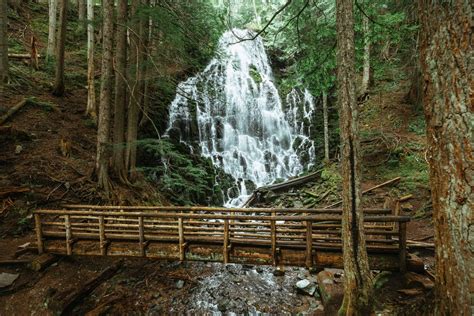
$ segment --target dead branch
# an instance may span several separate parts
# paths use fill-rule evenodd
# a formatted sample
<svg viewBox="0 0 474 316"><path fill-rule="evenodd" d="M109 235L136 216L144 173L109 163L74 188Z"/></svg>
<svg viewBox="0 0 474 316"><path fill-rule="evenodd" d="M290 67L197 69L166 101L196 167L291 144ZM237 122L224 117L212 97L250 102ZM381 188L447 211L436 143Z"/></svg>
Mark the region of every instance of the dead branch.
<svg viewBox="0 0 474 316"><path fill-rule="evenodd" d="M27 98L24 98L23 100L19 102L8 110L7 113L0 117L0 125L4 123L6 121L14 114L29 102Z"/></svg>
<svg viewBox="0 0 474 316"><path fill-rule="evenodd" d="M362 194L365 194L382 187L388 185L392 184L400 180L401 178L402 177L397 177L395 178L394 178L385 182L370 188L362 192ZM325 207L326 209L334 207L340 204L342 204L342 200Z"/></svg>

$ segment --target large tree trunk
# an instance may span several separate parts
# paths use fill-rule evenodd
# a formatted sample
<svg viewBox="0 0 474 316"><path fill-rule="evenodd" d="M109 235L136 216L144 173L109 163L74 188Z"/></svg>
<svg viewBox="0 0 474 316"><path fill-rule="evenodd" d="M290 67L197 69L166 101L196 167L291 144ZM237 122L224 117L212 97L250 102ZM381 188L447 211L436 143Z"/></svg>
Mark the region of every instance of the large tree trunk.
<svg viewBox="0 0 474 316"><path fill-rule="evenodd" d="M8 59L8 48L7 25L7 0L0 0L0 86L2 86L8 82L8 74L9 70Z"/></svg>
<svg viewBox="0 0 474 316"><path fill-rule="evenodd" d="M56 42L56 34L57 10L58 0L50 0L48 1L49 7L49 17L48 38L46 56L46 60L48 60L55 54Z"/></svg>
<svg viewBox="0 0 474 316"><path fill-rule="evenodd" d="M65 91L64 76L64 65L65 43L66 35L67 13L67 6L68 0L60 0L60 9L59 24L57 37L57 41L56 64L56 69L55 82L53 90L53 95L58 96L63 96Z"/></svg>
<svg viewBox="0 0 474 316"><path fill-rule="evenodd" d="M324 155L326 162L329 162L329 138L328 117L328 113L327 100L328 100L326 91L325 93L324 91L322 95L323 101L323 120L324 140Z"/></svg>
<svg viewBox="0 0 474 316"><path fill-rule="evenodd" d="M83 31L86 24L86 1L88 0L78 0L78 13L79 29Z"/></svg>
<svg viewBox="0 0 474 316"><path fill-rule="evenodd" d="M96 173L99 187L104 189L107 194L110 192L110 183L108 170L108 166L110 151L109 153L110 123L110 115L113 72L113 20L114 0L103 0L102 4L103 10L103 39L102 52L101 79L98 126L97 141Z"/></svg>
<svg viewBox="0 0 474 316"><path fill-rule="evenodd" d="M131 7L131 14L132 24L130 37L131 45L130 59L131 63L130 81L132 85L131 90L131 95L129 103L128 119L127 124L127 141L125 162L127 170L129 171L130 179L134 180L136 173L136 171L137 136L138 132L139 110L142 104L143 94L142 73L141 69L143 62L143 47L142 43L143 37L143 25L142 17L137 16L138 7L140 3L140 0L132 0Z"/></svg>
<svg viewBox="0 0 474 316"><path fill-rule="evenodd" d="M128 0L118 0L117 23L116 54L115 79L115 99L113 139L114 140L113 161L113 167L116 175L122 182L126 182L127 174L125 167L124 158L125 113L127 97L126 75L127 55L127 31L126 24L127 22Z"/></svg>
<svg viewBox="0 0 474 316"><path fill-rule="evenodd" d="M360 183L360 157L358 129L358 110L356 102L356 91L354 82L355 74L354 21L352 0L336 0L337 40L337 76L339 116L340 123L341 139L343 190L343 214L342 219L343 255L345 276L343 305L340 310L340 314L347 315L369 315L371 310L372 294L372 280L369 269L363 222L363 213L360 207L361 196Z"/></svg>
<svg viewBox="0 0 474 316"><path fill-rule="evenodd" d="M456 0L447 2L422 0L418 3L421 23L421 39L420 54L424 84L423 102L427 124L428 152L435 232L436 306L435 315L472 315L474 308L474 215L473 211L474 199L474 110L472 88L474 84L474 71L472 49L472 2L465 0Z"/></svg>
<svg viewBox="0 0 474 316"><path fill-rule="evenodd" d="M94 20L94 0L87 0L87 18L88 22L87 29L87 55L88 65L87 78L88 96L87 101L86 114L91 116L94 121L96 121L97 114L96 113L96 103L95 88L95 84L94 49L94 28L93 24Z"/></svg>
<svg viewBox="0 0 474 316"><path fill-rule="evenodd" d="M371 46L370 33L370 29L369 18L363 13L362 18L364 38L364 44L363 67L363 74L360 91L360 96L364 96L368 91L370 80L370 54Z"/></svg>

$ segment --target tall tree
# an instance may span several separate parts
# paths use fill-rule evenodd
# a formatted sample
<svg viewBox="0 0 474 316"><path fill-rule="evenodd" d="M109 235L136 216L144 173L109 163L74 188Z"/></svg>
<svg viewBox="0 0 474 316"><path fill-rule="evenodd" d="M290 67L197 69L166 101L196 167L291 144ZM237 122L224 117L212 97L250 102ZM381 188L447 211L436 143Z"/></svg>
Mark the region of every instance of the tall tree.
<svg viewBox="0 0 474 316"><path fill-rule="evenodd" d="M115 79L115 96L114 117L113 140L114 145L113 156L113 166L115 174L120 178L122 182L126 182L127 176L127 170L125 169L124 154L125 128L125 114L127 98L126 74L127 64L127 28L128 0L118 0L117 11L117 19L116 54Z"/></svg>
<svg viewBox="0 0 474 316"><path fill-rule="evenodd" d="M423 101L427 126L428 152L435 233L436 304L435 315L470 315L474 309L474 215L473 211L474 199L474 118L473 94L474 78L472 20L473 13L472 2L465 0L441 1L422 0L419 3L419 14L422 26L420 34L421 38L420 53L424 85Z"/></svg>
<svg viewBox="0 0 474 316"><path fill-rule="evenodd" d="M49 0L48 2L49 8L49 12L48 37L46 56L46 60L49 60L53 55L54 57L56 46L56 34L57 16L57 12L58 0Z"/></svg>
<svg viewBox="0 0 474 316"><path fill-rule="evenodd" d="M353 7L353 0L336 0L337 50L337 84L340 127L342 160L343 198L342 232L343 238L343 256L345 276L343 304L339 312L340 315L367 315L371 313L372 279L370 273L366 248L363 213L360 207L361 196L360 181L360 155L358 129L358 110L356 102L356 91L354 82L355 74L354 18Z"/></svg>
<svg viewBox="0 0 474 316"><path fill-rule="evenodd" d="M127 138L125 164L130 176L131 181L135 178L136 170L137 136L138 132L139 111L142 104L143 94L143 90L142 73L141 69L143 62L143 45L144 27L143 16L138 15L140 5L143 0L132 0L131 5L131 20L132 18L130 40L131 40L130 51L131 70L130 74L131 90L131 94L129 104L127 126Z"/></svg>
<svg viewBox="0 0 474 316"><path fill-rule="evenodd" d="M110 192L110 182L108 170L109 158L110 122L112 94L113 84L112 86L113 74L113 32L114 0L103 0L102 4L103 12L103 26L102 30L103 36L101 76L100 98L99 107L99 113L97 139L96 173L99 187L104 189L107 194Z"/></svg>
<svg viewBox="0 0 474 316"><path fill-rule="evenodd" d="M7 0L0 0L0 86L8 82L8 73L9 69L8 60L8 48L7 25Z"/></svg>
<svg viewBox="0 0 474 316"><path fill-rule="evenodd" d="M65 88L64 79L64 65L65 43L66 35L67 13L67 6L68 0L60 0L60 7L59 24L57 37L56 50L57 48L56 57L56 67L55 82L53 90L53 95L58 96L64 95Z"/></svg>
<svg viewBox="0 0 474 316"><path fill-rule="evenodd" d="M88 22L87 27L87 57L88 63L87 80L88 94L86 110L86 114L91 116L95 121L97 116L96 111L95 81L94 51L94 0L87 0L87 18Z"/></svg>
<svg viewBox="0 0 474 316"><path fill-rule="evenodd" d="M78 7L78 14L79 28L80 30L84 30L84 28L86 20L86 8L87 6L86 1L88 0L79 0L77 1Z"/></svg>
<svg viewBox="0 0 474 316"><path fill-rule="evenodd" d="M328 120L329 122L328 113L328 107L327 102L328 100L326 91L322 93L323 103L323 123L324 143L324 155L326 162L329 162L329 133Z"/></svg>
<svg viewBox="0 0 474 316"><path fill-rule="evenodd" d="M370 30L369 18L364 12L362 16L362 22L364 41L363 67L363 74L361 86L360 91L361 96L365 95L368 91L370 80L370 53L371 49Z"/></svg>

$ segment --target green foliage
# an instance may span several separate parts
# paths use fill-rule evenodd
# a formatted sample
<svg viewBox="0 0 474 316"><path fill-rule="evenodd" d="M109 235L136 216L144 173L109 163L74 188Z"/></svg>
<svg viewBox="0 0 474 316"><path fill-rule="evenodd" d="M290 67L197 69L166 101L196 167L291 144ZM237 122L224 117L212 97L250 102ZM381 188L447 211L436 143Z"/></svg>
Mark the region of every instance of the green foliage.
<svg viewBox="0 0 474 316"><path fill-rule="evenodd" d="M196 155L190 154L186 146L182 144L174 144L168 139L143 139L138 144L144 154L143 160L146 164L140 168L147 176L152 181L157 182L162 192L170 198L173 203L186 205L199 204L204 204L223 205L223 191L232 185L232 181L230 177L223 174L223 172L214 168L211 161ZM220 182L223 187L216 183L216 178L220 178ZM145 161L149 161L148 165ZM160 162L157 166L156 162Z"/></svg>

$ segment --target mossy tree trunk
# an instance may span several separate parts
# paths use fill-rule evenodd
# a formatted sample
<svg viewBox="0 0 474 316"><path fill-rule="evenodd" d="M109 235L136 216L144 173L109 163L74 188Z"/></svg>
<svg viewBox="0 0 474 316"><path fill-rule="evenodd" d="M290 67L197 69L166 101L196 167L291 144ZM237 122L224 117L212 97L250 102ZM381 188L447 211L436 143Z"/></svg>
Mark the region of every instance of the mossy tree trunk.
<svg viewBox="0 0 474 316"><path fill-rule="evenodd" d="M88 63L87 76L87 87L88 93L86 111L86 115L89 115L95 122L97 119L96 103L95 84L95 77L94 54L94 45L95 47L94 38L94 0L87 0L87 18L88 22L87 27L87 59Z"/></svg>
<svg viewBox="0 0 474 316"><path fill-rule="evenodd" d="M2 86L8 82L8 75L9 69L8 58L7 23L7 0L0 0L0 86Z"/></svg>
<svg viewBox="0 0 474 316"><path fill-rule="evenodd" d="M421 0L419 4L419 14L421 22L421 39L420 54L424 86L423 101L427 125L428 153L435 234L436 305L435 315L471 315L474 311L474 193L474 97L473 93L474 81L472 19L472 2L465 0L441 1Z"/></svg>
<svg viewBox="0 0 474 316"><path fill-rule="evenodd" d="M127 182L127 172L125 168L124 155L125 145L124 147L125 135L125 114L127 98L127 87L126 83L127 73L127 30L128 0L118 0L117 10L116 47L115 85L114 123L113 134L114 145L113 156L113 166L115 175L123 182Z"/></svg>
<svg viewBox="0 0 474 316"><path fill-rule="evenodd" d="M360 179L360 155L358 129L358 109L356 101L355 76L354 18L353 14L353 0L336 0L337 39L337 78L338 100L341 139L343 190L343 212L342 221L343 255L345 276L343 304L339 311L339 315L369 315L372 307L372 279L370 273L366 248L363 213L360 207L361 196Z"/></svg>
<svg viewBox="0 0 474 316"><path fill-rule="evenodd" d="M105 190L107 194L110 192L110 184L108 168L110 152L109 148L110 128L110 116L112 88L113 72L113 32L114 0L103 0L102 4L103 10L103 41L102 52L101 79L98 126L97 139L96 173L99 187Z"/></svg>
<svg viewBox="0 0 474 316"><path fill-rule="evenodd" d="M130 76L131 90L129 104L127 126L127 138L125 162L126 167L129 173L129 178L133 181L136 175L137 136L138 132L139 113L143 98L143 90L142 73L141 69L143 61L143 19L139 16L138 11L142 1L138 0L132 0L131 5L131 15L130 50Z"/></svg>
<svg viewBox="0 0 474 316"><path fill-rule="evenodd" d="M55 78L55 82L53 90L53 95L58 96L63 96L65 91L64 74L64 66L65 44L66 37L67 15L67 10L68 0L60 0L59 24L58 29L56 40L56 59Z"/></svg>
<svg viewBox="0 0 474 316"><path fill-rule="evenodd" d="M48 38L46 56L46 60L48 60L55 54L56 34L57 14L57 10L58 0L50 0L48 1L49 9L49 17L48 34Z"/></svg>

